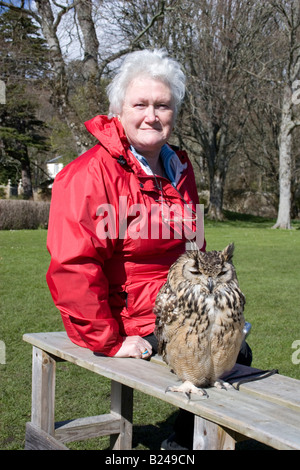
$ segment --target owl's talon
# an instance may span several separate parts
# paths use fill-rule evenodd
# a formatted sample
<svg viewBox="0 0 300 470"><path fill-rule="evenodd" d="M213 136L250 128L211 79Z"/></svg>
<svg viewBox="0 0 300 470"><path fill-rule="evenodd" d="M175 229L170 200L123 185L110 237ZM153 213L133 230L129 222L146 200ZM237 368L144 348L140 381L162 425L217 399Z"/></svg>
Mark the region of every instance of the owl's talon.
<svg viewBox="0 0 300 470"><path fill-rule="evenodd" d="M213 385L215 387L218 389L222 389L227 391L228 390L234 389L234 388L231 384L220 379L216 381L215 381Z"/></svg>
<svg viewBox="0 0 300 470"><path fill-rule="evenodd" d="M177 386L169 386L167 387L165 392L171 391L172 392L178 392L183 393L190 401L191 395L191 394L203 396L207 398L208 398L208 394L207 394L206 390L197 387L189 381L184 381L181 385Z"/></svg>

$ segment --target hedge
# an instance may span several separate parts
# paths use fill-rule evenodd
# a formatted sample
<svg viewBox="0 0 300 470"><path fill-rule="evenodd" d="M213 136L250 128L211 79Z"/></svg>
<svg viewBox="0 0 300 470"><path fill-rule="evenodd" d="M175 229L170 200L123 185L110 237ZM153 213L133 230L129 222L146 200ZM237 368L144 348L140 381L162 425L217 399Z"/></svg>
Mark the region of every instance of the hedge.
<svg viewBox="0 0 300 470"><path fill-rule="evenodd" d="M9 200L2 199L0 202L0 230L11 230L30 229L47 228L48 224L50 202L42 202L22 200Z"/></svg>

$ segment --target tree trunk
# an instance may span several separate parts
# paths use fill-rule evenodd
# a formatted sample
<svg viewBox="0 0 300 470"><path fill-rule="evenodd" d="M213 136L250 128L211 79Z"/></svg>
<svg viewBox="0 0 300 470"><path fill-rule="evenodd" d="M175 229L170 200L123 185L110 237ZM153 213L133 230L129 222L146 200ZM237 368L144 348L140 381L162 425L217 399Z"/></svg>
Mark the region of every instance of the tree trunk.
<svg viewBox="0 0 300 470"><path fill-rule="evenodd" d="M220 220L218 221L224 220L223 207L223 197L225 181L225 175L219 169L215 169L213 174L210 177L210 198L208 211L207 218L214 220Z"/></svg>
<svg viewBox="0 0 300 470"><path fill-rule="evenodd" d="M213 220L224 220L223 207L223 196L227 170L228 165L225 145L226 133L218 125L211 123L208 124L208 128L206 144L206 152L209 172L210 190L210 198L207 217Z"/></svg>
<svg viewBox="0 0 300 470"><path fill-rule="evenodd" d="M69 101L69 86L66 73L64 60L57 35L57 29L58 23L55 21L49 0L36 0L36 5L40 20L41 27L45 38L49 47L54 74L53 85L51 89L52 93L52 103L62 119L66 122L74 138L79 154L85 152L87 148L86 142L88 138L85 127L79 120Z"/></svg>
<svg viewBox="0 0 300 470"><path fill-rule="evenodd" d="M298 0L294 2L285 2L279 1L275 2L275 7L280 14L285 24L286 35L288 40L289 49L286 54L287 62L285 67L286 81L283 91L282 114L279 139L279 189L280 193L279 198L279 205L277 221L273 228L291 229L291 203L292 193L291 188L292 184L292 132L295 127L300 125L300 122L293 117L293 104L299 104L298 99L294 100L293 93L293 87L297 87L300 68L300 60L299 51L300 43L299 39L300 23L300 2ZM299 94L297 90L296 96Z"/></svg>
<svg viewBox="0 0 300 470"><path fill-rule="evenodd" d="M23 151L24 155L20 160L21 164L22 185L23 187L23 198L26 199L32 199L33 197L32 182L31 177L30 160L29 160L27 147L24 147Z"/></svg>
<svg viewBox="0 0 300 470"><path fill-rule="evenodd" d="M96 33L95 26L92 16L92 0L87 0L84 2L80 2L75 5L75 9L78 19L81 31L83 36L84 46L84 58L83 62L84 66L83 70L84 76L86 80L94 79L98 78L99 71L98 70L98 54L99 44Z"/></svg>
<svg viewBox="0 0 300 470"><path fill-rule="evenodd" d="M284 89L282 111L282 117L280 129L279 142L279 206L277 220L275 224L272 228L276 228L291 229L291 184L292 152L292 137L291 133L294 126L292 118L292 92L291 87L287 84Z"/></svg>

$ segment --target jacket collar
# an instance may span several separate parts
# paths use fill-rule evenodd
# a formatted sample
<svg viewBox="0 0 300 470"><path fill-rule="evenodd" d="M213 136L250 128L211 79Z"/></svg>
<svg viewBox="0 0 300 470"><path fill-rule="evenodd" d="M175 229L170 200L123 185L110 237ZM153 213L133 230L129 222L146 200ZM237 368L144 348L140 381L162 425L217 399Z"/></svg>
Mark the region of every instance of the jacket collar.
<svg viewBox="0 0 300 470"><path fill-rule="evenodd" d="M183 172L187 167L187 163L181 163L177 155L167 143L161 149L160 155L163 165L165 173L171 184L175 187L180 179ZM153 173L148 163L146 158L141 155L130 145L130 150L139 162L142 168L147 175L153 176Z"/></svg>
<svg viewBox="0 0 300 470"><path fill-rule="evenodd" d="M109 118L104 115L99 115L84 123L88 131L99 140L100 144L107 149L110 154L114 157L117 158L127 152L129 148L129 144L122 125L117 118Z"/></svg>

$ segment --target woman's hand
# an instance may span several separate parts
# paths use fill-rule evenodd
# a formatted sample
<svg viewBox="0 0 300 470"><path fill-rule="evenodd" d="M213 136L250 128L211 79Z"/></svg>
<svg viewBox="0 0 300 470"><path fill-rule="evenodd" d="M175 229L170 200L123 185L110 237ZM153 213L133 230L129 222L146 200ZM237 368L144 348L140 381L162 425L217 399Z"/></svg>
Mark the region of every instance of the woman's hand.
<svg viewBox="0 0 300 470"><path fill-rule="evenodd" d="M139 336L129 336L125 337L121 347L118 352L113 357L130 357L146 359L150 357L152 353L152 347L150 343L146 340Z"/></svg>

